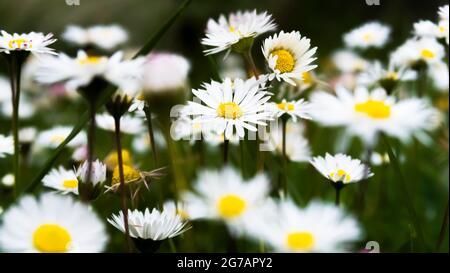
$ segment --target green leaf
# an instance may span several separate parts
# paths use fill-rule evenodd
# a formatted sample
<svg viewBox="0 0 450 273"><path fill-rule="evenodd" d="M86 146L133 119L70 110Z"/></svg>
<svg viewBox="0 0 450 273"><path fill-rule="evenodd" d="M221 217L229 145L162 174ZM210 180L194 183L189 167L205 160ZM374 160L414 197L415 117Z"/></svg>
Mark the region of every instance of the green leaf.
<svg viewBox="0 0 450 273"><path fill-rule="evenodd" d="M87 112L83 113L78 122L73 129L67 138L55 149L53 153L50 157L46 162L44 166L25 190L25 192L32 192L39 184L42 179L48 172L52 167L55 162L66 146L84 127L88 121L89 117ZM185 0L178 8L158 30L154 33L143 47L139 51L133 58L147 54L154 48L157 43L168 30L172 26L182 13L193 0ZM104 91L98 101L96 106L96 110L97 110L104 105L109 97L116 91L115 87L111 85Z"/></svg>

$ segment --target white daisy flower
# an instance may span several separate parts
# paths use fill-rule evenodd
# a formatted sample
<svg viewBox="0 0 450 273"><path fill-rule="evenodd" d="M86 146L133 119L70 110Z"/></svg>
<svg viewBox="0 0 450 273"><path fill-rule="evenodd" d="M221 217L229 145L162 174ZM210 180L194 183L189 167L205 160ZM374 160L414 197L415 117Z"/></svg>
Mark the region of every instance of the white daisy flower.
<svg viewBox="0 0 450 273"><path fill-rule="evenodd" d="M311 150L308 141L304 136L304 126L300 123L288 122L286 125L286 154L289 159L294 162L308 162L311 156ZM282 143L282 129L281 124L276 131L271 131L269 135L271 147L273 151L281 155L283 150Z"/></svg>
<svg viewBox="0 0 450 273"><path fill-rule="evenodd" d="M1 180L1 184L6 187L13 187L15 183L15 179L14 174L10 173L9 173L5 175L4 175Z"/></svg>
<svg viewBox="0 0 450 273"><path fill-rule="evenodd" d="M187 231L190 227L187 221L183 219L180 215L174 213L168 210L159 211L154 208L151 212L148 208L143 212L136 210L133 211L129 210L128 215L129 231L132 238L157 241L159 241L175 237ZM118 215L114 215L107 221L121 232L125 233L124 218L122 211L120 211Z"/></svg>
<svg viewBox="0 0 450 273"><path fill-rule="evenodd" d="M272 16L266 12L259 13L255 10L251 11L237 11L239 12L229 14L228 19L222 14L217 21L210 19L208 20L206 32L206 37L202 39L201 43L212 48L203 51L208 55L217 53L231 48L235 45L247 38L254 38L266 32L272 31L276 29L276 25L273 20Z"/></svg>
<svg viewBox="0 0 450 273"><path fill-rule="evenodd" d="M19 139L21 143L30 143L34 142L38 133L37 129L33 127L24 127L19 130Z"/></svg>
<svg viewBox="0 0 450 273"><path fill-rule="evenodd" d="M186 204L182 202L176 202L172 200L168 200L164 202L163 207L163 211L164 211L171 214L178 215L183 219L187 220L188 218L189 220L189 215L188 213L189 209L188 209Z"/></svg>
<svg viewBox="0 0 450 273"><path fill-rule="evenodd" d="M272 72L269 75L269 80L273 80L275 78L279 81L283 80L295 86L296 84L294 79L301 80L303 79L303 73L311 70L317 67L317 65L310 65L316 58L311 57L316 53L317 47L310 49L310 39L301 36L298 31L294 31L287 33L282 31L278 34L275 34L271 37L265 39L262 47L262 51L265 57L269 67Z"/></svg>
<svg viewBox="0 0 450 273"><path fill-rule="evenodd" d="M70 197L47 193L41 195L38 199L31 196L26 196L20 199L17 205L11 207L2 215L3 223L0 229L0 248L6 252L32 252L55 253L72 252L70 253L89 252L99 252L103 251L108 240L107 232L104 225L91 208L80 202L75 201Z"/></svg>
<svg viewBox="0 0 450 273"><path fill-rule="evenodd" d="M446 25L445 22L439 23L439 25L432 22L428 20L420 20L419 22L415 23L414 24L414 35L417 37L439 38L447 38L448 36L448 20Z"/></svg>
<svg viewBox="0 0 450 273"><path fill-rule="evenodd" d="M390 159L388 154L387 153L383 153L373 152L370 159L371 165L376 166L386 165L390 163Z"/></svg>
<svg viewBox="0 0 450 273"><path fill-rule="evenodd" d="M5 155L10 154L8 155L14 154L14 142L13 137L10 136L8 137L5 136L0 134L0 158L5 157Z"/></svg>
<svg viewBox="0 0 450 273"><path fill-rule="evenodd" d="M313 111L311 114L314 120L326 126L346 126L346 129L349 134L359 136L366 144L371 145L376 143L378 136L381 132L404 141L410 140L413 135L423 130L432 130L431 122L437 114L437 111L429 105L427 101L419 98L409 98L398 101L393 97L387 96L385 91L381 87L370 92L364 87L357 87L353 93L339 86L336 90L336 96L323 91L315 92L311 97L311 102L314 106Z"/></svg>
<svg viewBox="0 0 450 273"><path fill-rule="evenodd" d="M126 115L121 117L120 122L120 128L122 133L133 134L137 134L143 132L145 128L143 121L143 119ZM114 119L110 114L106 113L96 114L96 123L98 127L105 130L115 132L115 123Z"/></svg>
<svg viewBox="0 0 450 273"><path fill-rule="evenodd" d="M391 54L391 61L394 65L399 66L413 66L420 62L424 62L427 64L432 64L438 62L440 62L445 55L445 51L443 46L433 38L422 38L418 39L410 39L408 40Z"/></svg>
<svg viewBox="0 0 450 273"><path fill-rule="evenodd" d="M144 74L142 86L144 92L161 92L177 90L184 88L188 86L188 74L190 70L190 62L183 56L171 53L159 52L157 53L152 53L147 56L145 63L143 67Z"/></svg>
<svg viewBox="0 0 450 273"><path fill-rule="evenodd" d="M101 77L106 80L115 85L122 90L128 93L135 93L140 90L143 70L142 68L145 61L143 57L132 60L123 60L123 53L119 51L110 57L104 56L91 56L83 51L78 51L77 58L72 58L62 53L57 57L50 57L42 58L40 68L36 74L36 80L41 83L46 84L52 84L64 81L66 90L77 90L81 87L88 85L92 81L94 77Z"/></svg>
<svg viewBox="0 0 450 273"><path fill-rule="evenodd" d="M182 200L187 205L188 213L191 219L212 219L223 220L230 228L234 232L241 233L243 221L247 214L262 204L268 196L270 189L269 179L265 175L260 174L248 181L244 181L240 174L234 169L229 166L219 171L204 170L200 172L198 177L193 186L194 192L186 192L182 194Z"/></svg>
<svg viewBox="0 0 450 273"><path fill-rule="evenodd" d="M358 72L365 71L369 65L369 62L354 52L349 50L340 50L334 53L333 52L332 59L333 63L341 72L346 73L353 73Z"/></svg>
<svg viewBox="0 0 450 273"><path fill-rule="evenodd" d="M398 82L411 81L415 80L417 77L417 72L404 66L402 67L397 67L390 63L388 67L385 69L379 61L375 61L374 63L370 64L368 68L363 72L358 75L357 79L357 83L360 85L369 86L379 84L386 89L387 84L394 84Z"/></svg>
<svg viewBox="0 0 450 273"><path fill-rule="evenodd" d="M333 182L341 182L345 184L358 182L374 175L371 173L370 168L362 163L359 159L352 159L350 156L340 153L333 156L327 153L324 157L319 156L313 158L310 162L322 175Z"/></svg>
<svg viewBox="0 0 450 273"><path fill-rule="evenodd" d="M447 63L443 62L436 62L429 66L428 72L428 77L432 80L432 84L440 91L447 92L449 91L449 69Z"/></svg>
<svg viewBox="0 0 450 273"><path fill-rule="evenodd" d="M131 112L138 112L144 115L145 117L145 113L143 113L144 109L144 108L146 105L145 99L143 95L139 95L135 97L134 97L128 111Z"/></svg>
<svg viewBox="0 0 450 273"><path fill-rule="evenodd" d="M0 37L0 53L4 53L9 54L14 51L27 51L37 55L40 54L56 54L53 49L49 48L48 46L56 41L53 37L52 33L45 35L42 33L31 32L27 34L19 34L15 33L11 35L2 29Z"/></svg>
<svg viewBox="0 0 450 273"><path fill-rule="evenodd" d="M360 48L364 49L372 47L379 48L383 47L387 42L389 38L391 32L391 28L378 22L369 22L352 30L348 33L344 35L344 41L347 47L354 48Z"/></svg>
<svg viewBox="0 0 450 273"><path fill-rule="evenodd" d="M107 169L106 165L97 159L97 160L93 161L92 164L90 179L89 181L94 185L100 184L106 181L106 175ZM76 177L81 181L79 182L84 183L87 181L88 175L89 163L90 162L86 161L84 163L80 165L76 171Z"/></svg>
<svg viewBox="0 0 450 273"><path fill-rule="evenodd" d="M44 186L58 190L64 194L71 193L78 195L78 180L74 171L72 170L67 170L61 166L59 168L55 168L50 171L42 180Z"/></svg>
<svg viewBox="0 0 450 273"><path fill-rule="evenodd" d="M73 128L66 126L58 126L56 127L42 131L38 135L36 141L36 145L41 148L56 148L68 137L71 132ZM66 146L73 148L86 144L87 140L85 132L79 132Z"/></svg>
<svg viewBox="0 0 450 273"><path fill-rule="evenodd" d="M439 8L438 14L440 19L441 20L447 20L448 22L449 18L449 5L445 5L440 7Z"/></svg>
<svg viewBox="0 0 450 273"><path fill-rule="evenodd" d="M71 42L79 46L95 45L96 46L103 49L110 50L116 47L121 44L125 43L128 39L128 34L126 30L122 27L118 25L98 25L86 28L74 25L69 25L63 33L62 36L66 41Z"/></svg>
<svg viewBox="0 0 450 273"><path fill-rule="evenodd" d="M349 250L349 244L361 239L362 231L357 221L351 216L341 209L333 205L324 203L317 201L313 201L305 208L300 208L295 205L293 201L288 199L275 204L263 206L252 215L248 217L246 222L247 234L256 240L262 240L268 243L276 252L344 252Z"/></svg>
<svg viewBox="0 0 450 273"><path fill-rule="evenodd" d="M298 117L299 118L304 119L311 119L310 115L309 114L310 110L310 106L308 102L303 99L300 99L296 101L289 101L289 102L284 99L279 103L271 103L270 105L277 118L279 118L285 114L288 114L291 118L293 122L297 122Z"/></svg>
<svg viewBox="0 0 450 273"><path fill-rule="evenodd" d="M242 139L245 135L244 129L252 131L257 131L256 124L266 126L265 121L270 119L271 114L266 108L266 103L270 98L265 90L260 87L260 81L253 78L246 80L237 79L233 81L228 78L221 83L212 80L210 84L206 83L203 86L204 89L192 90L193 94L206 105L195 102L189 102L190 115L200 115L193 120L212 126L217 133L224 133L227 139L231 138L233 132L233 128L236 128L237 133Z"/></svg>

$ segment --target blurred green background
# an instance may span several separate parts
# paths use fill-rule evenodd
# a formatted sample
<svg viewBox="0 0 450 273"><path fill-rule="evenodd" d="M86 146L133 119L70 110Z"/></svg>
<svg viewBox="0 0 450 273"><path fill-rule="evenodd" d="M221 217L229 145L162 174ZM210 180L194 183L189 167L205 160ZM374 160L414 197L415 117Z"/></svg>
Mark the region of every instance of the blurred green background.
<svg viewBox="0 0 450 273"><path fill-rule="evenodd" d="M420 19L436 20L438 7L449 2L444 0L420 1L381 0L381 6L368 6L364 0L341 1L319 0L278 0L274 1L262 0L245 1L241 0L214 1L210 0L194 0L185 13L156 46L157 50L171 51L183 54L192 62L191 85L196 88L204 81L209 81L211 73L207 59L203 55L200 43L207 20L239 9L249 9L266 10L272 14L280 30L297 30L311 39L313 46L318 46L318 72L331 52L343 46L342 34L367 21L378 20L391 26L393 30L390 43L380 57L385 58L390 50L396 47L411 35L412 24ZM399 185L398 177L390 166L374 167L375 177L363 186L348 187L343 194L343 201L362 223L366 234L366 241L374 240L380 242L382 252L432 251L437 238L448 193L448 136L446 149L436 141L435 145L426 147L416 141L407 147L395 141L394 146L406 159L402 166L406 179L428 246L417 246L417 236L411 224L411 220L405 205L405 196ZM122 25L129 31L132 46L141 47L150 35L182 1L178 0L81 0L81 6L68 6L64 0L0 0L0 28L10 32L26 32L33 31L52 32L58 37L68 24L78 24L84 26L115 23ZM290 190L300 204L305 206L312 197L332 201L334 193L331 188L313 168L307 164L291 163L288 172ZM175 241L179 251L226 251L226 231L224 225L196 222L193 229ZM320 128L311 122L308 133L314 155L321 155L327 152L335 152L334 140L338 137L338 130ZM67 101L63 101L52 108L53 113L59 113L47 120L45 115L35 117L44 129L56 123L74 124L76 120L74 113L83 111L84 106L81 102L67 108ZM179 144L181 162L188 180L194 179L198 165L193 148L185 142ZM98 212L105 218L118 211L119 205L116 196L108 195L95 203ZM103 159L113 146L110 134L104 131L98 131L98 139L105 140L98 143L97 154ZM219 167L221 163L220 148L208 150L205 156L208 160L206 165ZM274 181L281 170L280 159L268 154L266 165L271 167L271 177ZM109 227L113 236L108 251L123 251L123 236ZM160 184L155 184L154 191L143 195L152 203L157 203ZM361 146L356 142L347 153L357 157L361 155ZM257 251L257 246L239 241L239 250ZM149 167L150 155L136 155L137 162ZM238 147L231 147L231 161L239 163ZM259 39L254 49L255 59L262 64ZM53 46L58 50L65 51L68 45L60 41ZM6 133L9 125L5 120L1 120L0 133ZM8 161L1 160L0 175L6 173ZM67 150L56 165L67 164L66 158L70 155ZM440 128L435 136L442 141L442 131L448 128ZM448 251L448 234L441 251ZM131 137L124 138L125 147L130 147ZM35 170L25 175L30 179L40 166L34 166ZM253 162L253 152L248 152L247 162ZM5 65L0 65L0 73L5 74ZM366 192L365 200L360 200L362 190ZM162 251L170 251L169 245L163 245ZM163 154L163 162L168 162L167 155ZM378 151L383 152L383 144ZM219 62L223 55L216 58ZM365 245L361 241L360 248Z"/></svg>

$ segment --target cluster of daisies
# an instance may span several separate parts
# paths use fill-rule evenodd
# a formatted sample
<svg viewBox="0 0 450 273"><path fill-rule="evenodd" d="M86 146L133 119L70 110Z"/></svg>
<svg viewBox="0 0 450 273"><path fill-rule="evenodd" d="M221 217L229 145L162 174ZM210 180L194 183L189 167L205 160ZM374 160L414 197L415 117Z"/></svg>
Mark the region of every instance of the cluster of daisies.
<svg viewBox="0 0 450 273"><path fill-rule="evenodd" d="M6 77L0 77L0 112L5 118L24 121L40 111L51 112L55 100L77 101L81 98L98 99L99 88L112 85L118 89L106 111L96 112L91 124L114 135L127 134L132 140L130 147L117 146L104 158L93 157L89 132L82 131L72 138L72 126L59 125L51 128L19 127L16 134L0 135L0 159L16 154L15 145L20 144L22 161L37 165L41 155L64 144L71 161L52 168L42 179L42 185L50 191L35 197L25 195L4 211L0 207L0 252L102 252L109 239L106 222L125 235L130 248L143 252L155 252L164 240L176 237L191 229L197 220L222 221L233 238L245 238L268 245L267 251L294 252L338 252L353 251L364 236L363 228L356 218L340 205L340 190L353 183L366 181L373 176L370 165L389 163L390 158L376 151L380 136L394 137L407 144L413 138L430 144L429 133L441 125L442 114L431 104L425 90L411 89L407 82L430 78L438 93L448 92L448 66L444 59L448 38L448 5L439 9L437 22L423 21L414 24L413 36L389 55L387 63L363 57L368 50L379 50L387 44L392 31L390 27L378 22L369 22L345 34L343 38L345 47L331 56L339 75L328 80L317 72L316 55L317 47L312 47L310 40L298 31L280 31L264 39L255 51L259 37L278 28L268 12L240 11L208 20L202 44L206 47L205 55L226 54L220 65L219 77L191 90L188 78L191 63L183 56L167 52L153 52L145 56L135 56L132 50L114 51L128 40L128 32L118 25L89 27L69 26L61 37L77 49L70 54L56 51L48 47L56 41L51 34L34 33L10 35L3 30L0 39L0 53L10 59L25 55L22 78L24 92L22 99ZM257 160L264 167L251 178L247 178L227 160L228 145L246 145L245 137L256 142L258 154L270 151L283 163L308 164L319 172L336 192L335 205L316 199L302 208L294 202L287 187L270 180L260 155ZM170 150L173 164L178 158L174 152L174 141L186 141L192 145L203 140L213 149L224 146L224 166L219 170L199 170L194 181L174 194L174 199L158 200L163 205L159 208L136 209L141 190L153 190L150 182L164 175L158 164L158 150ZM307 137L308 123L343 128L343 135L336 145L341 152L347 152L353 136L361 141L370 156L363 161L343 153L327 153L322 156L314 156ZM109 194L122 197L122 210L106 219L99 218L91 202ZM134 154L153 155L153 170L145 172L135 158ZM15 187L18 183L14 174L8 173L1 180L2 187ZM255 66L254 56L260 56L266 64L264 68ZM28 90L45 90L53 95L43 99L40 92ZM178 179L176 166L172 166L174 180Z"/></svg>

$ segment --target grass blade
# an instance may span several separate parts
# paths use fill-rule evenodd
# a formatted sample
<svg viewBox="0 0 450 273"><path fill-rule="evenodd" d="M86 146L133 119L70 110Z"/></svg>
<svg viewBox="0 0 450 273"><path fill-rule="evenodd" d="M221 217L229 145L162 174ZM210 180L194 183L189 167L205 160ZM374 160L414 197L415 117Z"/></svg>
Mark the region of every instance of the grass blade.
<svg viewBox="0 0 450 273"><path fill-rule="evenodd" d="M74 127L68 137L55 149L53 153L50 157L46 162L44 166L25 190L25 192L32 192L39 184L42 179L48 172L52 167L54 163L62 152L68 143L83 129L85 125L88 121L88 113L84 112L80 118L78 123ZM143 47L139 51L133 58L147 54L154 48L157 43L167 31L175 22L179 17L182 13L193 0L185 0L178 8L160 28L154 33ZM111 85L104 91L102 95L99 99L96 108L97 110L104 105L106 101L117 89Z"/></svg>

